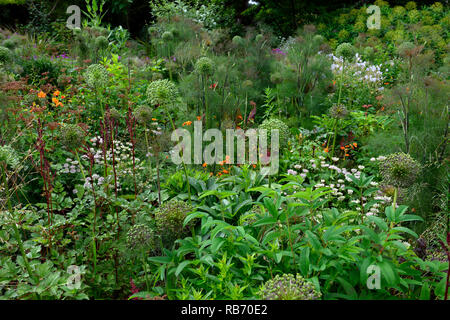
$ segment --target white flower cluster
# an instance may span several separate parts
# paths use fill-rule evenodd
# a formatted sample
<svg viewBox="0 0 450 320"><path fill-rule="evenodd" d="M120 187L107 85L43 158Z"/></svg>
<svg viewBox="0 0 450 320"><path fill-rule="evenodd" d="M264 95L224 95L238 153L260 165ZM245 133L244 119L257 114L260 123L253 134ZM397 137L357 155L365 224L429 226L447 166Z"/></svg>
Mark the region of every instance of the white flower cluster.
<svg viewBox="0 0 450 320"><path fill-rule="evenodd" d="M352 183L351 175L358 179L361 175L365 167L360 164L357 168L353 168L349 170L346 168L341 168L334 164L340 159L334 158L331 159L333 163L328 163L325 157L319 155L318 159L311 159L309 165L313 170L318 169L325 173L324 169L328 169L332 171L328 178L322 179L318 182L314 182L313 188L317 189L318 188L326 187L330 188L332 196L337 198L340 203L347 199L349 204L357 205L356 210L361 211L363 206L372 200L377 200L370 208L368 212L365 212L366 216L377 215L381 207L390 204L391 200L391 197L380 195L372 195L369 200L367 197L355 198L356 195L353 190L347 187L346 182ZM290 169L286 172L290 175L299 175L305 178L310 171L302 166L301 164L295 164L294 169ZM369 184L373 187L379 186L377 182L373 181ZM310 180L314 178L314 174L309 176ZM379 159L382 160L384 156L380 156Z"/></svg>
<svg viewBox="0 0 450 320"><path fill-rule="evenodd" d="M380 91L384 89L381 87L383 79L383 72L381 71L382 65L373 65L366 61L362 60L358 53L356 53L354 61L349 64L346 64L344 72L347 76L352 78L359 82L367 84L372 84L379 87L378 90ZM338 77L342 73L343 65L343 59L332 54L327 55L332 59L331 69L334 74Z"/></svg>
<svg viewBox="0 0 450 320"><path fill-rule="evenodd" d="M79 173L80 171L78 161L67 158L65 163L64 164L62 169L60 171L59 169L59 174L66 174L70 173L72 174Z"/></svg>

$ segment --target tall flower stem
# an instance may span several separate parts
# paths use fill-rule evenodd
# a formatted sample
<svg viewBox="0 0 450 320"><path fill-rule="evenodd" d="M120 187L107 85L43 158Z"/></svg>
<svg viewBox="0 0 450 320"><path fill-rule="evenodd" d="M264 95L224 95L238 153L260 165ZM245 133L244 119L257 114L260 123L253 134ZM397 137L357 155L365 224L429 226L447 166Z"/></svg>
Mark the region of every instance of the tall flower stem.
<svg viewBox="0 0 450 320"><path fill-rule="evenodd" d="M95 194L94 197L94 201L93 212L92 233L92 243L93 263L93 273L95 279L96 271L97 258L96 253L96 238L95 234L96 230L96 213ZM75 148L75 152L76 156L83 178L84 181L86 181L86 176L77 150ZM93 182L91 178L92 189L93 187Z"/></svg>
<svg viewBox="0 0 450 320"><path fill-rule="evenodd" d="M183 160L182 162L185 176L185 177L187 184L188 193L189 199L189 204L192 205L191 200L190 182L189 182L186 165ZM173 131L177 130L176 129L172 118L170 114L167 109L166 107L165 109L167 115L168 115Z"/></svg>
<svg viewBox="0 0 450 320"><path fill-rule="evenodd" d="M32 279L38 283L38 279L34 276L23 246L23 244L20 233L15 221L13 221L12 225L17 243L18 243L19 249L23 258L24 263L29 276ZM12 207L11 200L9 194L9 190L7 181L6 176L6 163L4 164L0 163L0 166L2 170L2 174L3 180L5 187L5 193L7 200L9 212L12 214Z"/></svg>

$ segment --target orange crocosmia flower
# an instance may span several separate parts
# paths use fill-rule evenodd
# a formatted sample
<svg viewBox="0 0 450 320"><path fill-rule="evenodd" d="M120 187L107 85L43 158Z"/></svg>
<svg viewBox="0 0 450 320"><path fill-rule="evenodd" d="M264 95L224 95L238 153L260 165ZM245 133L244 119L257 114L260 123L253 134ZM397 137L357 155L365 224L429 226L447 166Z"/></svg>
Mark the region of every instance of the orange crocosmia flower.
<svg viewBox="0 0 450 320"><path fill-rule="evenodd" d="M201 116L198 116L196 117L199 122L201 120Z"/></svg>
<svg viewBox="0 0 450 320"><path fill-rule="evenodd" d="M330 151L328 150L330 149L326 148L325 147L324 152L328 153Z"/></svg>
<svg viewBox="0 0 450 320"><path fill-rule="evenodd" d="M256 164L251 165L254 167L252 168L256 168Z"/></svg>
<svg viewBox="0 0 450 320"><path fill-rule="evenodd" d="M356 142L352 144L354 145L352 146L357 147L358 146Z"/></svg>
<svg viewBox="0 0 450 320"><path fill-rule="evenodd" d="M345 154L345 157L349 157L350 155L349 154Z"/></svg>
<svg viewBox="0 0 450 320"><path fill-rule="evenodd" d="M340 149L343 150L346 148L342 146L341 145Z"/></svg>
<svg viewBox="0 0 450 320"><path fill-rule="evenodd" d="M152 121L157 121L157 119L156 118L152 118Z"/></svg>
<svg viewBox="0 0 450 320"><path fill-rule="evenodd" d="M38 98L45 98L46 97L46 93L45 93L42 91L41 90L38 94Z"/></svg>
<svg viewBox="0 0 450 320"><path fill-rule="evenodd" d="M202 164L203 167L206 167L207 165L206 161L205 163Z"/></svg>
<svg viewBox="0 0 450 320"><path fill-rule="evenodd" d="M62 94L61 99L65 99L67 97L63 95Z"/></svg>
<svg viewBox="0 0 450 320"><path fill-rule="evenodd" d="M187 121L183 123L183 126L187 125L188 126L192 124L192 121Z"/></svg>
<svg viewBox="0 0 450 320"><path fill-rule="evenodd" d="M60 91L58 90L57 90L52 94L56 97L60 95Z"/></svg>
<svg viewBox="0 0 450 320"><path fill-rule="evenodd" d="M224 169L223 172L224 174L228 174L230 172L228 170Z"/></svg>
<svg viewBox="0 0 450 320"><path fill-rule="evenodd" d="M242 115L238 115L237 119L238 118L240 120L244 119L243 118Z"/></svg>

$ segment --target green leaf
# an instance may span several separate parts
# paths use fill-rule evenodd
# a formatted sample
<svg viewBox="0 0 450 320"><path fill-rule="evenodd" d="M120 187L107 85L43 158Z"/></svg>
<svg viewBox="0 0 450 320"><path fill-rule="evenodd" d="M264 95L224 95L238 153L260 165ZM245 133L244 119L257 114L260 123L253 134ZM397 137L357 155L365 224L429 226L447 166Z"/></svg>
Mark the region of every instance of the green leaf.
<svg viewBox="0 0 450 320"><path fill-rule="evenodd" d="M424 282L421 290L419 299L422 300L430 300L430 288L427 282Z"/></svg>
<svg viewBox="0 0 450 320"><path fill-rule="evenodd" d="M175 272L175 276L178 277L178 276L183 270L186 266L192 263L192 261L184 261L180 263L177 267Z"/></svg>
<svg viewBox="0 0 450 320"><path fill-rule="evenodd" d="M301 249L300 258L300 270L303 276L307 277L309 273L309 267L310 263L309 260L310 248L308 247L304 247Z"/></svg>

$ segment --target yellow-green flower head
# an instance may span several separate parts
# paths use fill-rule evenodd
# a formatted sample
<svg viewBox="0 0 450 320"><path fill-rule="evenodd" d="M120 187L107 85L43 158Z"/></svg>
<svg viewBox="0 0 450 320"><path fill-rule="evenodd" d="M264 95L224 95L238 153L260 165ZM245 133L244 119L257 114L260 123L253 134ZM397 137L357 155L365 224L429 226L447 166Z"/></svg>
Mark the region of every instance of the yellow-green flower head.
<svg viewBox="0 0 450 320"><path fill-rule="evenodd" d="M174 37L172 32L168 31L166 31L161 35L163 36L161 36L164 41L169 41L173 40Z"/></svg>
<svg viewBox="0 0 450 320"><path fill-rule="evenodd" d="M355 48L352 44L348 43L343 43L339 45L336 50L336 54L338 57L342 57L347 60L352 60L354 57L356 53L356 49Z"/></svg>
<svg viewBox="0 0 450 320"><path fill-rule="evenodd" d="M85 73L85 77L86 83L91 87L96 88L105 87L108 82L109 75L108 72L105 67L99 64L92 64L86 69Z"/></svg>
<svg viewBox="0 0 450 320"><path fill-rule="evenodd" d="M2 63L6 63L10 61L12 57L12 52L7 48L3 46L0 46L0 64Z"/></svg>
<svg viewBox="0 0 450 320"><path fill-rule="evenodd" d="M100 36L95 39L95 45L97 49L104 50L108 48L109 44L109 43L108 39L104 36Z"/></svg>
<svg viewBox="0 0 450 320"><path fill-rule="evenodd" d="M313 283L305 279L299 274L294 275L290 274L284 274L281 276L276 274L275 278L268 281L264 284L258 293L262 300L316 300L321 298L321 291L317 291Z"/></svg>
<svg viewBox="0 0 450 320"><path fill-rule="evenodd" d="M381 162L380 167L380 173L385 183L390 184L396 187L408 187L414 183L418 176L420 172L420 165L408 154L402 152L396 153L387 156L385 160Z"/></svg>
<svg viewBox="0 0 450 320"><path fill-rule="evenodd" d="M0 165L3 167L4 164L12 169L16 169L19 164L19 158L16 151L11 147L8 145L3 145L5 146L0 146Z"/></svg>
<svg viewBox="0 0 450 320"><path fill-rule="evenodd" d="M210 75L212 75L215 69L215 65L213 61L210 58L206 57L202 57L198 59L195 65L195 69L198 73L209 76Z"/></svg>
<svg viewBox="0 0 450 320"><path fill-rule="evenodd" d="M180 237L188 232L190 225L183 227L184 220L187 216L194 208L186 202L175 199L171 199L171 200L162 204L155 212L155 220L156 226L159 231L164 237L172 239Z"/></svg>
<svg viewBox="0 0 450 320"><path fill-rule="evenodd" d="M127 244L130 249L140 249L155 248L155 236L153 230L147 226L142 224L137 224L130 228L130 229L127 233Z"/></svg>
<svg viewBox="0 0 450 320"><path fill-rule="evenodd" d="M263 129L267 130L268 141L270 144L271 138L271 130L274 129L274 130L278 130L279 134L279 143L280 147L286 146L290 135L290 131L289 128L282 120L274 118L270 118L263 121L263 122L259 127L258 129Z"/></svg>
<svg viewBox="0 0 450 320"><path fill-rule="evenodd" d="M241 46L244 45L244 39L241 37L237 35L232 38L232 43L237 46Z"/></svg>
<svg viewBox="0 0 450 320"><path fill-rule="evenodd" d="M62 125L60 132L60 141L62 145L63 146L68 150L75 150L81 147L82 146L84 142L85 134L84 130L79 126L75 124L67 124L63 126Z"/></svg>
<svg viewBox="0 0 450 320"><path fill-rule="evenodd" d="M166 79L161 80L157 80L150 83L148 87L146 92L149 102L153 105L167 105L174 102L178 96L178 91L174 83Z"/></svg>

